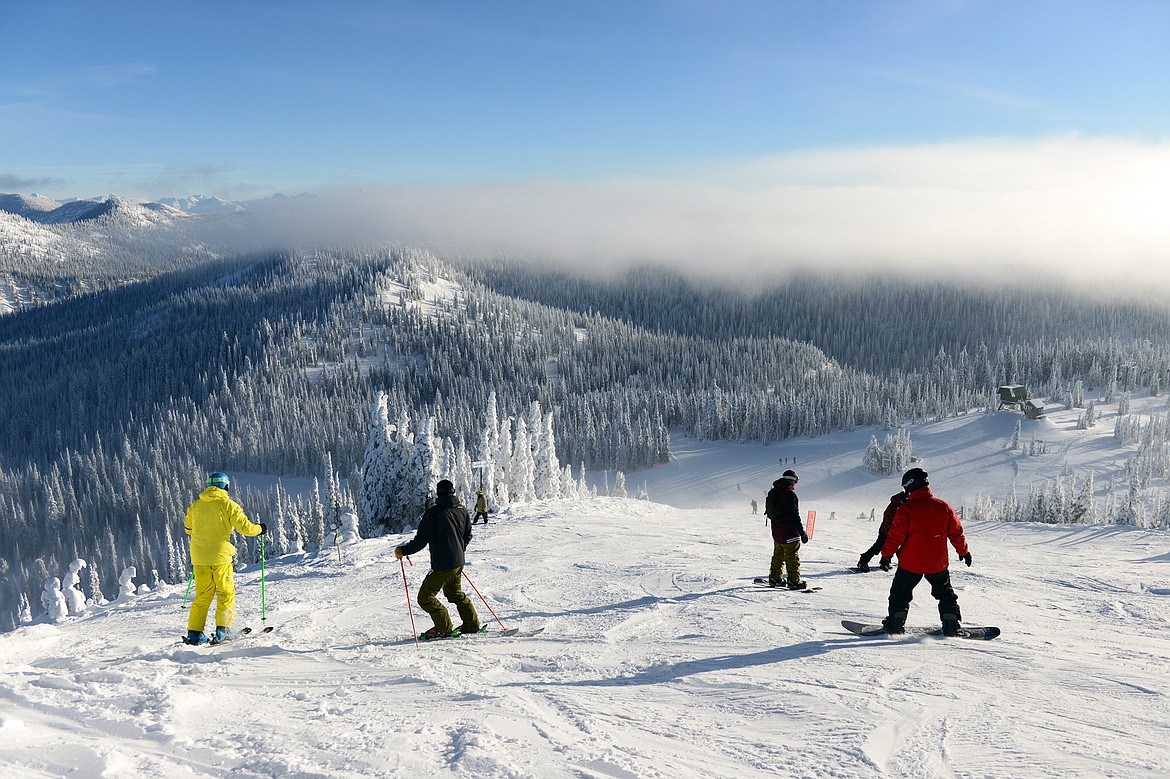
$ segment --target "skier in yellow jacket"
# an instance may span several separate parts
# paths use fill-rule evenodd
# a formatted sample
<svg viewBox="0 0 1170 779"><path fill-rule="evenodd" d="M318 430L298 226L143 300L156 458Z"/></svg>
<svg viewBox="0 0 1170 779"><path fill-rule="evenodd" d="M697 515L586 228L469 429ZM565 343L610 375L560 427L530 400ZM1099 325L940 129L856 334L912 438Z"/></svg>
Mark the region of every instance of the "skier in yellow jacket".
<svg viewBox="0 0 1170 779"><path fill-rule="evenodd" d="M190 537L190 554L193 567L196 593L191 605L186 644L201 644L231 640L236 634L231 628L234 621L234 562L236 551L231 539L233 529L246 537L266 534L266 524L250 522L241 507L229 497L230 479L225 473L217 472L208 476L205 488L197 500L188 507L185 518L185 531ZM203 632L212 599L216 600L216 630L213 639Z"/></svg>

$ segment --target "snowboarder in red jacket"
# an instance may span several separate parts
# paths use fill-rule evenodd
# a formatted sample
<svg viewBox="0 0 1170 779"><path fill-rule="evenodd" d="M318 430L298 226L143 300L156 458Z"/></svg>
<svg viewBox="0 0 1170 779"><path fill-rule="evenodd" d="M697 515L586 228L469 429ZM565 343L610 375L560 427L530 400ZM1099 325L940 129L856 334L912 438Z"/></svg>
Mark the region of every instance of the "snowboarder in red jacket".
<svg viewBox="0 0 1170 779"><path fill-rule="evenodd" d="M861 554L856 568L861 572L865 573L871 570L869 564L870 560L881 552L884 545L898 508L906 501L907 496L904 491L900 491L891 497L888 505L884 511L882 523L879 527L877 538L872 546Z"/></svg>
<svg viewBox="0 0 1170 779"><path fill-rule="evenodd" d="M786 586L791 590L807 589L807 582L800 579L799 549L802 543L808 543L808 538L801 520L795 486L799 479L794 470L786 470L780 479L776 480L766 498L765 512L770 522L774 547L768 582L770 586ZM783 577L787 567L787 579Z"/></svg>
<svg viewBox="0 0 1170 779"><path fill-rule="evenodd" d="M915 586L925 577L931 585L931 594L937 600L944 635L955 636L959 631L961 615L956 596L950 581L947 544L948 540L963 561L970 567L972 560L960 520L950 505L933 495L928 485L928 475L922 468L912 468L903 475L902 485L908 499L897 511L883 547L880 567L888 572L895 552L899 565L891 586L888 615L882 622L888 633L902 633Z"/></svg>

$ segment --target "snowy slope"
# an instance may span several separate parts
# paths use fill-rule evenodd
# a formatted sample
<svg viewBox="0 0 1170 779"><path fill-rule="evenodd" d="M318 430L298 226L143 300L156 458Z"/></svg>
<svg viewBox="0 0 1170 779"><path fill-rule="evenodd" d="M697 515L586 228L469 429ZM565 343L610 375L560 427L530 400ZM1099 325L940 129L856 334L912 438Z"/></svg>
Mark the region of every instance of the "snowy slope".
<svg viewBox="0 0 1170 779"><path fill-rule="evenodd" d="M1170 775L1170 638L1170 555L1164 530L968 523L974 566L951 568L967 624L999 624L1005 635L993 642L935 639L860 639L839 628L841 618L873 618L883 614L890 575L845 573L878 527L858 515L883 507L897 480L868 477L855 468L871 430L765 447L676 441L678 461L643 474L656 503L608 498L517 506L486 527L476 527L467 573L506 625L542 634L510 639L482 636L415 647L400 568L391 551L404 537L372 539L313 557L269 562L265 585L272 634L206 650L177 644L186 623L178 584L57 624L36 624L0 637L0 775L110 777L404 777L461 775L480 777L1038 777L1071 776L1156 777ZM994 443L1010 415L976 415L914 429L915 444L943 497L971 495L985 482L1013 479L1022 458L1004 455ZM802 552L804 575L825 589L812 595L775 591L750 583L767 569L771 541L761 516L750 514L749 495L763 494L785 456L798 458L802 507L819 511L816 532ZM1056 414L1049 421L1069 458L1116 459L1105 432L1062 431ZM240 624L261 625L259 570L238 574ZM928 626L938 619L929 593L920 586L909 622ZM404 570L413 596L428 566L425 552ZM496 622L473 594L485 622ZM430 623L415 607L417 628Z"/></svg>

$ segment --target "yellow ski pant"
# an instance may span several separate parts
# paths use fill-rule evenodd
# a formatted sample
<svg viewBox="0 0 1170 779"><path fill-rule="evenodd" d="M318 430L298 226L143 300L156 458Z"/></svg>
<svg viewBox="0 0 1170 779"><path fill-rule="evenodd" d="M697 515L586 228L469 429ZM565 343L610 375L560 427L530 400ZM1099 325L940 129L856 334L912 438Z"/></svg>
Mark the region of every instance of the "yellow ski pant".
<svg viewBox="0 0 1170 779"><path fill-rule="evenodd" d="M216 626L230 627L233 623L235 614L234 603L235 597L233 565L229 564L210 566L194 566L195 596L191 604L187 630L204 632L208 613L213 598L216 602Z"/></svg>

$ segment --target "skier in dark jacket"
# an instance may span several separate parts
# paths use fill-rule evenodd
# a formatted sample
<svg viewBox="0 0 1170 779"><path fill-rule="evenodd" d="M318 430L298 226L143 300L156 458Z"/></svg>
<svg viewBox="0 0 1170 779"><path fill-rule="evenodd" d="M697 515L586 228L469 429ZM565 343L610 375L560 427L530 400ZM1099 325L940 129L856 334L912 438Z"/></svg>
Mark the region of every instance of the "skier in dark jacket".
<svg viewBox="0 0 1170 779"><path fill-rule="evenodd" d="M768 582L770 586L785 586L794 590L805 589L808 583L800 578L799 549L802 543L807 543L808 539L800 517L798 499L794 488L799 479L794 470L786 470L780 479L776 480L766 498L765 513L770 520L774 549L771 562ZM787 571L786 581L784 574L785 567Z"/></svg>
<svg viewBox="0 0 1170 779"><path fill-rule="evenodd" d="M396 558L413 555L429 545L432 569L424 579L417 596L417 604L431 616L435 625L420 636L423 640L479 632L480 622L474 606L461 587L461 577L465 560L465 550L472 537L470 518L466 509L457 498L452 482L444 479L437 483L435 505L424 511L414 538L406 544L395 549ZM437 595L440 590L448 601L455 605L462 621L458 628L454 628L447 608L438 600Z"/></svg>
<svg viewBox="0 0 1170 779"><path fill-rule="evenodd" d="M883 548L880 568L890 570L893 556L896 552L900 561L890 589L888 616L882 622L888 633L903 633L914 587L925 577L931 585L931 594L937 601L944 635L955 636L959 632L961 615L956 595L950 581L947 544L948 540L968 567L972 562L961 522L950 505L933 495L929 487L928 475L922 468L912 468L904 474L902 485L908 497L905 503L898 508Z"/></svg>
<svg viewBox="0 0 1170 779"><path fill-rule="evenodd" d="M881 552L898 508L906 501L907 497L905 491L901 491L890 497L890 501L883 514L883 519L878 531L877 539L871 547L861 554L856 568L863 573L870 571L869 561Z"/></svg>

